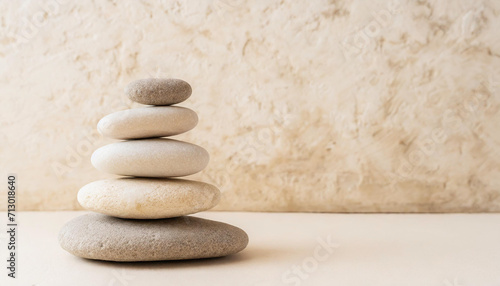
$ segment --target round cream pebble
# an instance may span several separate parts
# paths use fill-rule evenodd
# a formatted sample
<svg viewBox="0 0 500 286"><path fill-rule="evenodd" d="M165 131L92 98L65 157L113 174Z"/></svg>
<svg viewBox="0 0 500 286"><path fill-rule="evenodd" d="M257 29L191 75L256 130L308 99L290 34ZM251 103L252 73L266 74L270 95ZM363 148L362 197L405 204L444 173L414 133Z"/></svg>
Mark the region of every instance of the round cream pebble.
<svg viewBox="0 0 500 286"><path fill-rule="evenodd" d="M78 200L81 205L88 210L116 217L134 219L154 219L175 217L200 212L214 207L220 201L220 192L217 187L206 183L195 181L179 179L124 178L118 179L102 180L93 182L82 187L78 193Z"/></svg>
<svg viewBox="0 0 500 286"><path fill-rule="evenodd" d="M207 151L201 147L190 143L164 138L158 138L154 139L144 139L118 142L104 146L96 150L92 155L91 159L92 163L98 170L109 173L118 175L142 177L175 177L191 175L204 169L207 165L209 161L209 155Z"/></svg>
<svg viewBox="0 0 500 286"><path fill-rule="evenodd" d="M99 132L104 136L116 139L134 139L171 136L180 134L188 131L195 127L199 121L196 113L190 109L181 107L171 106L153 106L151 107L136 108L115 112L106 116L100 120L97 127Z"/></svg>

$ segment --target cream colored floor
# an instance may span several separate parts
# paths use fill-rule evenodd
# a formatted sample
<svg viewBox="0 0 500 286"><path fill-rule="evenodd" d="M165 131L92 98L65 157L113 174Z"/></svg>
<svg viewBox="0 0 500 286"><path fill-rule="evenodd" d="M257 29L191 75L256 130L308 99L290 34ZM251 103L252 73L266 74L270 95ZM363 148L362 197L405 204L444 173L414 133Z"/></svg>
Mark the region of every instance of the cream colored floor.
<svg viewBox="0 0 500 286"><path fill-rule="evenodd" d="M268 213L249 213L205 212L196 216L227 222L238 226L248 231L250 242L248 248L239 254L224 258L195 261L144 263L133 263L129 264L91 261L74 257L60 248L57 241L58 230L66 221L85 212L18 212L19 232L19 270L17 280L7 279L5 267L1 267L0 285L171 285L352 285L479 286L489 286L500 285L500 214L391 215ZM0 252L2 262L6 257L6 234L2 230Z"/></svg>

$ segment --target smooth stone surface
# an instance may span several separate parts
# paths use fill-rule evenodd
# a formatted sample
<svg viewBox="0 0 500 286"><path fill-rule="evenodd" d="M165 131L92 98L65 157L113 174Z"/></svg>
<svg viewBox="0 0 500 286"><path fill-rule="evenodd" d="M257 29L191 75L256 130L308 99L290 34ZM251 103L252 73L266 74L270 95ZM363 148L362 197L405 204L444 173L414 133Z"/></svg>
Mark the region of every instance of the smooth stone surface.
<svg viewBox="0 0 500 286"><path fill-rule="evenodd" d="M147 139L118 142L104 146L96 150L92 155L91 159L92 163L98 170L118 175L144 177L174 177L191 175L204 169L207 165L209 161L209 155L207 151L201 147L190 143L170 139L160 138L154 139Z"/></svg>
<svg viewBox="0 0 500 286"><path fill-rule="evenodd" d="M131 262L138 261L176 260L220 257L236 253L244 249L248 243L248 236L244 231L238 228L224 223L188 216L157 220L130 220L117 218L99 214L88 214L76 218L67 223L60 231L59 240L61 247L67 251L77 256L90 259Z"/></svg>
<svg viewBox="0 0 500 286"><path fill-rule="evenodd" d="M154 219L174 217L200 212L214 207L220 201L220 192L218 188L210 184L195 181L178 179L123 178L119 179L102 180L90 183L81 188L78 194L78 201L85 208L89 210L121 218L142 219Z"/></svg>
<svg viewBox="0 0 500 286"><path fill-rule="evenodd" d="M177 135L188 131L194 128L198 122L198 116L193 110L186 108L174 106L154 106L150 107L136 108L115 112L104 117L100 120L97 126L99 132L104 136L116 139L135 139L157 137L163 137Z"/></svg>
<svg viewBox="0 0 500 286"><path fill-rule="evenodd" d="M125 89L125 93L131 100L142 104L155 105L170 105L179 103L185 101L191 95L192 91L191 86L186 82L180 79L171 79L149 78L147 79L141 79L130 83Z"/></svg>

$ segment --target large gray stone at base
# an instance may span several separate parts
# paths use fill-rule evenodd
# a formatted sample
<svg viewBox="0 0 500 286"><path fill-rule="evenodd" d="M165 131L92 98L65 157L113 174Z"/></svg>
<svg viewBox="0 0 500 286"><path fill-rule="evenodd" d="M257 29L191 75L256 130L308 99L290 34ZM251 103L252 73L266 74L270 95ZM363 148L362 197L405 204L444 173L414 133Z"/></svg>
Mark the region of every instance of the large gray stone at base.
<svg viewBox="0 0 500 286"><path fill-rule="evenodd" d="M248 243L248 236L244 231L238 228L224 223L188 216L167 219L153 220L139 220L121 219L100 214L90 213L76 218L67 223L60 231L59 240L61 247L67 251L77 256L90 259L127 262L142 261L176 260L220 257L236 253L244 249Z"/></svg>

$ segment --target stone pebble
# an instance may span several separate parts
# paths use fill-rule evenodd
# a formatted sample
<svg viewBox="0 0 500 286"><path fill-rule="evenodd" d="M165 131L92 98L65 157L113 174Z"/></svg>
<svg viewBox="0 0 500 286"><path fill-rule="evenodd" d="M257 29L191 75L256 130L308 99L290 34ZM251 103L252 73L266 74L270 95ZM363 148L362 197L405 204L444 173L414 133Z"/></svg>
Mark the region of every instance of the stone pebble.
<svg viewBox="0 0 500 286"><path fill-rule="evenodd" d="M117 218L95 213L91 213L77 217L66 224L60 231L59 240L61 247L70 253L77 256L90 259L127 262L194 259L226 256L243 250L248 245L248 236L243 230L228 224L190 216L155 220L134 220Z"/></svg>

